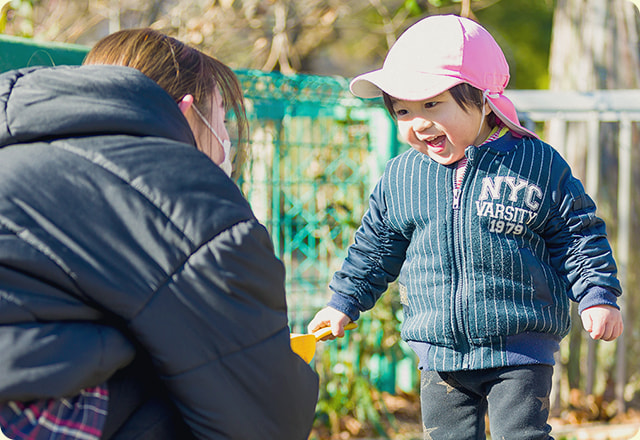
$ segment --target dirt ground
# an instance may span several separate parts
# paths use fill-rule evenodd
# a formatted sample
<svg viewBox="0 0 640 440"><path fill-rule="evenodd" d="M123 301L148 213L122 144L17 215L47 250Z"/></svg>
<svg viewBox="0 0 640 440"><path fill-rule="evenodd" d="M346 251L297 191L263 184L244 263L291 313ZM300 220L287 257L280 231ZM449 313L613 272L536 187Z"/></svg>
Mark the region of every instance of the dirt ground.
<svg viewBox="0 0 640 440"><path fill-rule="evenodd" d="M556 440L640 440L640 402L630 402L627 411L623 414L616 414L612 404L604 402L590 396L584 396L576 391L570 397L569 408L551 416L549 422L553 429L551 433ZM391 440L423 440L420 422L420 405L418 396L408 394L392 395L384 393L380 396L388 412L393 415L390 422L383 419L388 436ZM381 440L385 438L371 426L366 426L352 418L346 418L341 421L341 431L332 433L327 429L313 429L310 440Z"/></svg>

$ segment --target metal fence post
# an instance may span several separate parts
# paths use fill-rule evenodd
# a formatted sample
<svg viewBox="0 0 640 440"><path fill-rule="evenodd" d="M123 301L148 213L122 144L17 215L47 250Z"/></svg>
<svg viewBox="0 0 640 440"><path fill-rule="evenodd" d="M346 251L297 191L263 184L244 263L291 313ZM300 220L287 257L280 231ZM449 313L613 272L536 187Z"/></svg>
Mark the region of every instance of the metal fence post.
<svg viewBox="0 0 640 440"><path fill-rule="evenodd" d="M632 123L626 115L622 115L620 119L619 146L618 150L619 158L618 209L618 235L616 243L618 268L618 276L624 292L626 290L629 265L630 249L629 243L631 230L631 209L632 169ZM624 396L624 390L626 383L626 336L624 332L617 340L616 394L617 410L624 413L626 407ZM619 304L623 314L623 318L629 316L627 308L625 307L626 299L624 295L619 298Z"/></svg>

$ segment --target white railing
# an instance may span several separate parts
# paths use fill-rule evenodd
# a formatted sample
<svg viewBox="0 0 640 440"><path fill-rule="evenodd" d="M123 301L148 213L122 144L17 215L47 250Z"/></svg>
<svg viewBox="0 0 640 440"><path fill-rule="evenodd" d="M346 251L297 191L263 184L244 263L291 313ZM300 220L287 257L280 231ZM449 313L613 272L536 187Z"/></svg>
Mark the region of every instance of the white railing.
<svg viewBox="0 0 640 440"><path fill-rule="evenodd" d="M588 92L553 91L545 90L510 90L505 93L514 103L524 124L533 129L540 129L540 123L544 123L543 139L552 145L571 163L570 156L577 150L587 159L583 178L587 192L598 202L599 198L600 176L611 176L617 174L617 217L614 221L617 232L616 240L612 243L618 265L618 275L625 293L619 300L625 318L626 334L630 334L632 329L631 315L625 306L626 298L633 292L628 280L631 249L632 199L633 178L632 169L632 153L638 142L638 123L640 119L640 90L600 90ZM617 123L617 137L615 141L617 152L617 169L602 170L600 134L603 123ZM616 354L616 398L619 410L625 410L624 389L626 383L626 350L627 338L624 333L617 341ZM592 390L596 372L594 367L595 347L590 342L587 379L587 393ZM569 123L580 122L583 130L581 141L569 136Z"/></svg>

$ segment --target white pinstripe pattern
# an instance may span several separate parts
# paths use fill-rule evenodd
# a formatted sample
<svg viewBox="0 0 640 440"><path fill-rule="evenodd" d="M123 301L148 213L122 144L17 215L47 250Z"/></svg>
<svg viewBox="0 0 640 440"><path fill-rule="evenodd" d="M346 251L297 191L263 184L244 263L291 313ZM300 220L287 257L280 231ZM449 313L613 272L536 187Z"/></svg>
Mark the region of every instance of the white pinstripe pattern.
<svg viewBox="0 0 640 440"><path fill-rule="evenodd" d="M504 336L532 331L552 333L560 337L565 334L569 317L568 301L562 294L566 288L566 281L551 268L544 240L539 234L554 207L549 194L543 191L541 198L531 198L531 204L540 203L538 213L524 203L525 190L537 195L530 187L545 189L554 184L565 165L554 150L539 141L525 138L508 154L481 147L470 156L467 173L462 182L460 234L463 238L461 255L454 255L451 246L451 197L455 168L438 165L423 155L412 150L392 160L386 170L383 182L390 223L398 230L413 232L399 281L407 287L407 304L402 336L406 339L433 343L429 356L438 364L433 367L444 370L460 369L463 361L462 354L452 347L456 329L452 327L453 293L451 283L452 272L451 259L455 257L463 269L460 275L464 290L466 335L455 335L469 337L476 347L467 353L471 368L487 368L505 365ZM503 211L510 206L521 209L523 232L519 234L489 233L489 222L496 219L487 214L480 216L476 201L480 200L483 179L499 176L504 180L496 180L494 190L500 191L498 199L486 200ZM547 284L555 299L554 306L542 307L535 294L533 280L528 268L531 258L523 259L523 249L538 260L544 279L536 282ZM513 186L517 188L517 203L509 199ZM538 215L526 224L531 213ZM527 188L518 187L524 181Z"/></svg>

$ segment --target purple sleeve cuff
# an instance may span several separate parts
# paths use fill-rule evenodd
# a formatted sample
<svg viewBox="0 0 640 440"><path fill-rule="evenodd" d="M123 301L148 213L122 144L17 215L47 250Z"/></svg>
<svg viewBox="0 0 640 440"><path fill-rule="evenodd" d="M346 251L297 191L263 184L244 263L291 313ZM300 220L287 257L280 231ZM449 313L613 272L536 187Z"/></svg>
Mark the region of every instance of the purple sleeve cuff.
<svg viewBox="0 0 640 440"><path fill-rule="evenodd" d="M348 296L338 293L334 293L331 298L327 305L341 312L346 314L351 320L355 322L359 317L360 311L354 299Z"/></svg>
<svg viewBox="0 0 640 440"><path fill-rule="evenodd" d="M579 303L578 310L580 314L586 309L595 306L602 305L606 305L621 309L617 304L617 296L605 288L595 286L597 287L591 287L583 296Z"/></svg>

